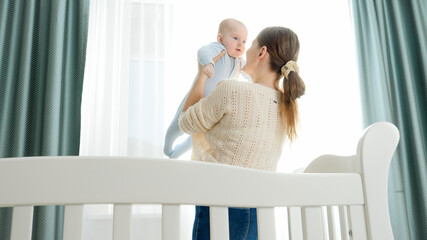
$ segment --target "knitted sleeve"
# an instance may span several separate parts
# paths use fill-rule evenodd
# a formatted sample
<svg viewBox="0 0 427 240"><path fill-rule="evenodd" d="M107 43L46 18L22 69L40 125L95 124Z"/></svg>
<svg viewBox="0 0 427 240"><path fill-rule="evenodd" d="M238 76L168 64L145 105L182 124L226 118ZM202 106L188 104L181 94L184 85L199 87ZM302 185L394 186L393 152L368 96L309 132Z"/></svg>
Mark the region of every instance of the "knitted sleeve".
<svg viewBox="0 0 427 240"><path fill-rule="evenodd" d="M213 63L213 58L217 56L221 51L226 49L221 43L215 42L213 42L200 48L197 53L198 62L203 66L204 66L209 63L213 64L215 66L214 61Z"/></svg>
<svg viewBox="0 0 427 240"><path fill-rule="evenodd" d="M228 110L227 104L228 100L228 92L229 86L231 81L221 81L211 94L206 97L202 98L199 102L190 107L184 112L182 112L179 121L179 126L182 131L192 135L206 132L209 130L217 123L221 120Z"/></svg>

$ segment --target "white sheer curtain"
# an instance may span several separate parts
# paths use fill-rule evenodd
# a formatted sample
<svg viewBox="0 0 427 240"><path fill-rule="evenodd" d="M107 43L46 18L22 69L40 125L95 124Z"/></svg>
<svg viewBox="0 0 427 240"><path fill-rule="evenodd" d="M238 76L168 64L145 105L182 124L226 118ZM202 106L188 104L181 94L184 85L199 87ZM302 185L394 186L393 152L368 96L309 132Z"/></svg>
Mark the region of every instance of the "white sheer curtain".
<svg viewBox="0 0 427 240"><path fill-rule="evenodd" d="M80 155L87 156L123 156L127 155L128 121L129 69L130 26L131 18L129 13L132 3L128 0L121 1L109 0L92 0L90 3L90 11L85 72L82 101L82 116L80 150Z"/></svg>
<svg viewBox="0 0 427 240"><path fill-rule="evenodd" d="M157 1L105 0L92 0L90 7L89 31L82 105L81 155L96 155L127 156L131 155L144 156L162 157L163 125L163 91L167 74L165 70L169 59L168 52L172 41L170 16L172 7L170 3Z"/></svg>
<svg viewBox="0 0 427 240"><path fill-rule="evenodd" d="M361 121L353 33L347 1L335 0L313 1L269 0L251 2L242 0L230 1L223 0L209 1L187 0L91 0L86 64L82 103L82 114L80 156L123 156L164 157L162 151L165 132L178 106L190 87L196 73L197 66L196 53L199 47L216 40L218 24L223 19L230 17L239 19L247 25L249 32L247 49L260 30L267 26L279 25L291 28L298 34L301 45L299 60L301 75L307 86L306 94L300 101L301 117L301 129L298 140L291 145L286 145L277 171L288 172L305 165L315 157L325 153L344 154L353 154L355 145L361 130ZM102 228L99 233L85 232L85 239L109 239L106 234L111 233L111 208L107 206L90 206L85 209L87 228ZM143 221L154 230L158 228L160 209L156 206L146 208L135 207L134 211L138 217L133 221ZM183 239L189 239L192 217L192 210L184 210ZM148 239L159 239L160 235L148 236L136 231L133 238L144 236ZM286 231L278 232L278 239L286 239ZM189 160L190 152L180 158ZM143 232L153 232L148 229L138 229ZM283 223L284 216L275 222Z"/></svg>
<svg viewBox="0 0 427 240"><path fill-rule="evenodd" d="M165 1L105 0L91 0L90 6L89 27L86 63L82 102L82 114L80 156L129 156L162 157L164 122L163 91L169 57L169 48L173 39L171 35L171 19L172 5ZM108 205L85 206L85 216L84 239L110 239L112 206ZM133 220L140 226L152 226L147 228L137 228L133 234L134 238L143 237L147 239L159 239L160 229L160 206L140 207L134 206L133 211L136 216Z"/></svg>

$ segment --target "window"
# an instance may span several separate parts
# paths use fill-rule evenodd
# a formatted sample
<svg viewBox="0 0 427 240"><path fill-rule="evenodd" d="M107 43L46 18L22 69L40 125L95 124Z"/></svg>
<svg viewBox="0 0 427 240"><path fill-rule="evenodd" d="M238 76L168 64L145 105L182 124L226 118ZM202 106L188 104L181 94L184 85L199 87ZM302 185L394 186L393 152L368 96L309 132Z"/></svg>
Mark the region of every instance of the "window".
<svg viewBox="0 0 427 240"><path fill-rule="evenodd" d="M118 142L120 151L109 151L113 154L149 157L163 157L163 143L165 133L181 101L190 88L197 71L197 49L216 40L218 26L221 20L231 17L238 19L245 23L249 31L247 49L258 33L266 26L283 26L291 28L298 34L301 45L298 63L307 88L306 93L299 102L300 108L301 129L298 140L291 145L286 144L277 171L290 172L306 165L317 156L328 153L344 155L351 155L357 150L353 148L362 130L353 32L349 8L347 1L334 0L316 1L266 0L253 2L240 0L232 1L218 0L214 2L191 0L127 0L123 1L98 1L101 18L100 23L109 21L114 17L114 26L109 25L101 27L104 34L99 36L99 42L106 38L130 34L119 39L118 49L130 49L119 62L123 67L115 72L114 78L124 76L121 71L129 72L129 78L121 79L126 86L115 79L111 80L113 86L125 89L119 93L107 92L104 98L115 104L117 99L112 100L114 93L122 100L122 93L128 93L126 104L120 103L118 108L126 108L125 111L110 111L98 119L110 118L110 122L120 122L110 126L107 142L94 141L90 143L112 146ZM144 208L134 207L134 213L145 213L141 221L157 221L161 210L158 206ZM91 61L95 64L117 54L104 54L116 39L111 39L98 53L98 58ZM107 212L104 207L90 212L92 220L98 217L103 225L108 218L100 215ZM190 229L193 215L189 211L182 211ZM108 72L108 68L115 66L109 62L100 68L99 72ZM105 239L88 233L84 234L92 239ZM277 239L285 239L286 233L280 232ZM116 31L108 32L109 27L120 28ZM93 84L95 90L106 86ZM190 152L180 158L190 159ZM115 116L126 116L117 120L111 119ZM121 19L130 16L130 23ZM105 5L109 5L113 9L104 10ZM100 111L94 103L95 109L87 112ZM121 130L119 138L115 137L116 132ZM118 31L128 26L130 30ZM131 4L123 8L124 2ZM280 224L279 218L275 223Z"/></svg>

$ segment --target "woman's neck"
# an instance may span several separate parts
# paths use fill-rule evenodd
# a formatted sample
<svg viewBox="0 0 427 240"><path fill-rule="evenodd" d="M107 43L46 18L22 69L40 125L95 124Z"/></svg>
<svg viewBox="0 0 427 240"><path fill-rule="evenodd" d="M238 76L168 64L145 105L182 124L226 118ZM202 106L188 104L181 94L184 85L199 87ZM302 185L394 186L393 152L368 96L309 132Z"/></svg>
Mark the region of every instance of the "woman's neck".
<svg viewBox="0 0 427 240"><path fill-rule="evenodd" d="M277 73L271 69L270 64L270 57L268 53L267 54L266 52L265 57L259 59L255 69L254 70L252 76L251 74L252 80L253 82L270 88L276 90L275 83L278 78L279 77Z"/></svg>
<svg viewBox="0 0 427 240"><path fill-rule="evenodd" d="M253 82L273 89L276 90L275 83L277 76L278 75L273 72L264 72L266 73L261 73L257 74L252 78Z"/></svg>

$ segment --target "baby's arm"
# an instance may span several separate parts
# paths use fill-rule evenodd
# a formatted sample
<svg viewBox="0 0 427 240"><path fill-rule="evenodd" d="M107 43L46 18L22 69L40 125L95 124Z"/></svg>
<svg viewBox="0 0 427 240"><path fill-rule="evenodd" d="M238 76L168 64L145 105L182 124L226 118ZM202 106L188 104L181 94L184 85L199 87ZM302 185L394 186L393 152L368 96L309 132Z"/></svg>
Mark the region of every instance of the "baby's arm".
<svg viewBox="0 0 427 240"><path fill-rule="evenodd" d="M215 72L214 69L215 64L213 60L221 51L225 50L225 48L222 44L217 42L213 42L213 43L204 46L199 49L197 53L198 61L203 67L203 73L207 75L209 79L213 77Z"/></svg>
<svg viewBox="0 0 427 240"><path fill-rule="evenodd" d="M191 106L198 102L203 96L205 85L206 79L206 75L202 74L202 70L203 66L199 63L198 64L198 73L194 82L192 88L191 88L186 101L182 110L185 111ZM213 58L213 62L214 64L225 54L225 50L221 51L218 55Z"/></svg>

